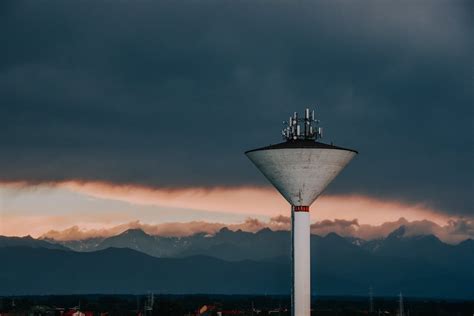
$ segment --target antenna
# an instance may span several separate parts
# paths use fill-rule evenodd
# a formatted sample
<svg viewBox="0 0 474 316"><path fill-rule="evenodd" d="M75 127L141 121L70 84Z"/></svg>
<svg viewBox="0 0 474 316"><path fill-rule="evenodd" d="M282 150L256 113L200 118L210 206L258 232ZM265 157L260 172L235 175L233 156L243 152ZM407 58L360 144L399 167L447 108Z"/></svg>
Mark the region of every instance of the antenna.
<svg viewBox="0 0 474 316"><path fill-rule="evenodd" d="M404 316L404 312L403 299L402 292L400 292L399 297L399 316Z"/></svg>
<svg viewBox="0 0 474 316"><path fill-rule="evenodd" d="M373 290L372 286L370 286L369 291L369 313L374 313L374 309L373 294Z"/></svg>
<svg viewBox="0 0 474 316"><path fill-rule="evenodd" d="M320 121L315 118L315 113L314 109L311 113L309 108L306 108L304 112L304 117L299 119L298 113L294 111L293 115L289 118L288 122L284 121L283 123L285 126L282 131L282 138L288 141L305 140L315 140L322 138L323 134L323 130L322 127L318 127Z"/></svg>
<svg viewBox="0 0 474 316"><path fill-rule="evenodd" d="M154 299L154 293L152 292L148 294L147 302L145 304L145 314L148 315L152 315L153 311Z"/></svg>

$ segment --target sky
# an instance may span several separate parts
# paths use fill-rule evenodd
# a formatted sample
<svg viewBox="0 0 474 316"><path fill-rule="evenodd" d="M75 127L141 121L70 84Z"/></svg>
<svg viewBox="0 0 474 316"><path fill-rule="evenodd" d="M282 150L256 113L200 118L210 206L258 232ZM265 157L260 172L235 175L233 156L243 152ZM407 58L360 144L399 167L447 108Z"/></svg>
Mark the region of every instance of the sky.
<svg viewBox="0 0 474 316"><path fill-rule="evenodd" d="M280 141L281 124L292 112L315 107L325 131L324 141L359 150L359 154L312 207L312 221L357 220L358 225L382 225L402 218L410 222L426 220L442 228L459 221L471 227L474 216L473 179L474 170L473 5L468 1L272 1L57 1L33 1L9 0L0 2L0 216L0 234L40 236L51 230L63 230L76 226L84 230L108 228L136 222L153 225L194 222L232 224L245 223L249 218L268 223L277 215L288 216L288 207L244 155L244 151Z"/></svg>

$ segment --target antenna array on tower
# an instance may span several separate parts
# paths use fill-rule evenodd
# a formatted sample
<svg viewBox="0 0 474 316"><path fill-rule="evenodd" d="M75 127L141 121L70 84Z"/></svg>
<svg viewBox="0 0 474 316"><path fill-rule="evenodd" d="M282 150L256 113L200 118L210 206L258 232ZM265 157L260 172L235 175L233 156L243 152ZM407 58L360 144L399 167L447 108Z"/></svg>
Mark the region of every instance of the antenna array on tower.
<svg viewBox="0 0 474 316"><path fill-rule="evenodd" d="M282 137L288 141L295 140L316 140L322 138L322 127L318 127L320 121L316 119L314 110L310 112L309 107L305 111L304 119L299 117L297 112L294 112L293 116L290 116L288 122L282 122L286 125L282 132Z"/></svg>

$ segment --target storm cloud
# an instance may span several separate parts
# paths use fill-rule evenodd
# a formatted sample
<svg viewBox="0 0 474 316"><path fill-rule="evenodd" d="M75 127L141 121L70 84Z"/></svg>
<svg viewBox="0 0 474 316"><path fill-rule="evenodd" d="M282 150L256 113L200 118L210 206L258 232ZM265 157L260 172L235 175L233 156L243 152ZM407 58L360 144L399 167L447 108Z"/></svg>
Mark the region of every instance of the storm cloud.
<svg viewBox="0 0 474 316"><path fill-rule="evenodd" d="M356 1L281 2L253 1L6 1L0 4L0 39L0 180L37 183L73 180L134 184L157 188L268 185L243 154L244 150L279 142L279 123L291 113L315 104L327 136L325 141L359 150L360 154L328 190L332 193L350 193L428 203L453 215L473 215L473 100L472 77L473 29L472 4L467 1Z"/></svg>

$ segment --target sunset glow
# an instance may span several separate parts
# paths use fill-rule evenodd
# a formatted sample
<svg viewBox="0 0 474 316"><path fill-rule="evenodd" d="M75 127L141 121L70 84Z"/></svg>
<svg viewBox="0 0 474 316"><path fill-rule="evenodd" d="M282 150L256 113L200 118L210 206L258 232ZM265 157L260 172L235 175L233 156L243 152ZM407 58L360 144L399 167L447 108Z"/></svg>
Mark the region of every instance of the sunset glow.
<svg viewBox="0 0 474 316"><path fill-rule="evenodd" d="M85 230L106 229L125 223L140 220L155 224L173 221L187 222L199 220L235 224L243 222L247 218L256 218L267 220L278 215L289 216L289 205L273 188L255 187L236 187L164 189L159 189L128 185L115 185L102 182L85 182L69 181L53 184L32 186L25 183L2 183L1 188L8 191L3 193L6 201L8 196L27 197L34 191L42 199L45 205L51 204L51 194L64 194L61 192L70 192L77 195L77 199L87 201L92 199L101 203L103 211L96 212L91 210L72 210L72 206L56 198L54 207L65 211L52 213L47 210L53 209L45 207L35 214L36 205L32 202L22 206L31 208L27 214L15 212L11 209L15 202L3 203L0 213L2 220L0 226L0 235L31 235L37 237L50 230L60 230L75 226ZM439 211L428 207L422 203L415 204L404 202L383 200L361 195L322 195L311 208L311 222L340 219L349 220L357 219L359 224L380 225L386 222L393 222L402 217L409 221L429 220L440 225L445 225L450 219ZM172 215L174 209L189 210L197 214L192 217L184 215L178 219L171 217L162 218L163 210ZM139 207L160 207L155 211L139 211ZM127 209L118 208L116 204L125 205ZM212 221L206 213L215 214ZM207 212L199 218L199 211ZM217 224L216 229L221 228Z"/></svg>

